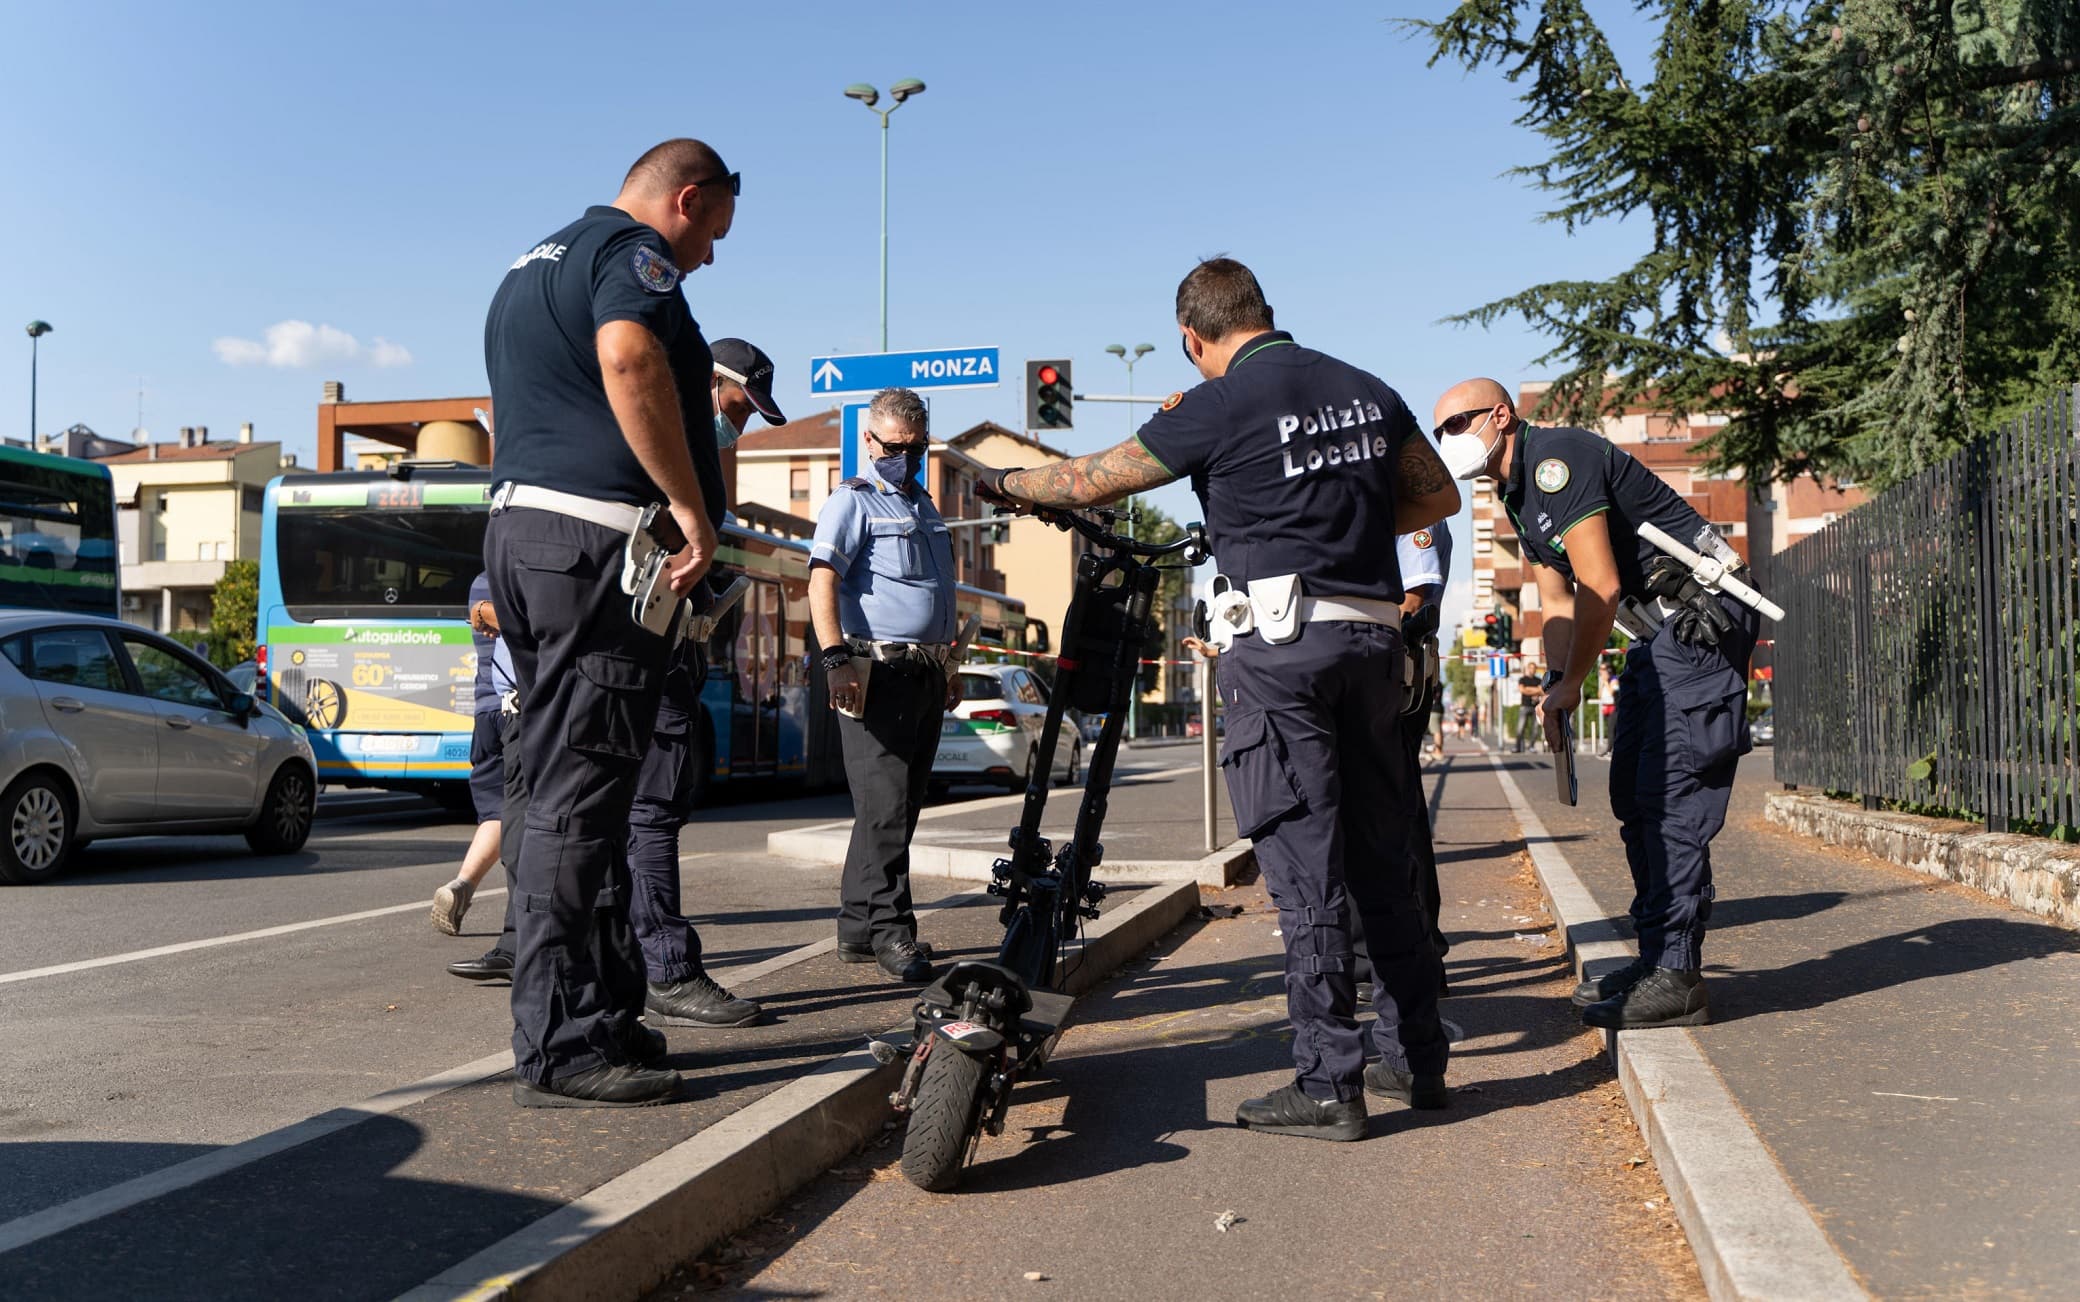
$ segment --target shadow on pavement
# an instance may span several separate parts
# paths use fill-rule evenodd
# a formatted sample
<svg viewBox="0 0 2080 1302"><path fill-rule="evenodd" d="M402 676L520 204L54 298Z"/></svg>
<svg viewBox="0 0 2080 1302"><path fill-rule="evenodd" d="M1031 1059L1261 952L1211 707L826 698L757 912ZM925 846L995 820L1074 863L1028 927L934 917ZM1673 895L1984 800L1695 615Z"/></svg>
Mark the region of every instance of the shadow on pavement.
<svg viewBox="0 0 2080 1302"><path fill-rule="evenodd" d="M172 883L334 875L390 869L415 863L460 860L462 841L387 840L358 844L350 841L309 847L290 855L254 855L240 837L200 836L181 840L166 838L98 841L78 852L67 873L37 888L43 891L155 883Z"/></svg>

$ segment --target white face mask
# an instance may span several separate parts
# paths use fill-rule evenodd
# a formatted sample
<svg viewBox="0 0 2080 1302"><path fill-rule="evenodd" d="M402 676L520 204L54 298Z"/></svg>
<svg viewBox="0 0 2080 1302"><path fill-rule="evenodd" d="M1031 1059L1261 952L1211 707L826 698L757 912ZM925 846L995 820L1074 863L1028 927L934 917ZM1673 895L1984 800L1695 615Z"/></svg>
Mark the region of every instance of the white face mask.
<svg viewBox="0 0 2080 1302"><path fill-rule="evenodd" d="M1440 459L1448 471L1458 480L1470 480L1484 475L1494 445L1481 438L1480 429L1492 422L1492 412L1485 417L1479 426L1459 434L1448 434L1440 436L1438 448Z"/></svg>

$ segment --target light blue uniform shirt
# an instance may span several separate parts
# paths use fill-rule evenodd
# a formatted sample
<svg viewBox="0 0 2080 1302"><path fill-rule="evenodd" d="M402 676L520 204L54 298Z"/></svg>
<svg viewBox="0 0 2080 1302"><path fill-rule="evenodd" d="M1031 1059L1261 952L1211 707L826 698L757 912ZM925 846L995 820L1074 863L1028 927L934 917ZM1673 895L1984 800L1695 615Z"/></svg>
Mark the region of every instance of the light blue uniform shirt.
<svg viewBox="0 0 2080 1302"><path fill-rule="evenodd" d="M1436 586L1440 591L1423 602L1425 608L1439 604L1449 570L1452 548L1452 538L1446 523L1440 522L1435 525L1398 536L1396 542L1398 560L1404 590L1409 591L1428 586Z"/></svg>
<svg viewBox="0 0 2080 1302"><path fill-rule="evenodd" d="M829 496L818 518L812 548L812 564L826 564L839 575L840 626L847 636L878 641L948 644L955 638L955 567L948 527L928 495L913 483L901 491L891 487L869 466L864 471L865 486L842 485Z"/></svg>

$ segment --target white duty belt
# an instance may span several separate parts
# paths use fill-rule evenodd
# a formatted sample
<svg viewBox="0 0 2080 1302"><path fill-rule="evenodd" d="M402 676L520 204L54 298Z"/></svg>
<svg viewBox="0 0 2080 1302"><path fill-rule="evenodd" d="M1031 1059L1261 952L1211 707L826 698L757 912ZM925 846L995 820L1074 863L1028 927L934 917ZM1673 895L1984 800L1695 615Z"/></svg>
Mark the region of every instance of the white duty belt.
<svg viewBox="0 0 2080 1302"><path fill-rule="evenodd" d="M500 485L492 495L491 506L494 513L512 507L542 510L587 521L626 535L633 535L642 523L642 509L627 504L600 500L531 485L522 485L509 481Z"/></svg>
<svg viewBox="0 0 2080 1302"><path fill-rule="evenodd" d="M1399 629L1403 620L1399 604L1388 600L1353 596L1331 598L1306 596L1299 574L1250 580L1244 589L1237 588L1224 576L1216 574L1209 580L1207 602L1212 644L1223 650L1237 638L1254 633L1273 646L1295 641L1306 623L1318 621L1374 623Z"/></svg>

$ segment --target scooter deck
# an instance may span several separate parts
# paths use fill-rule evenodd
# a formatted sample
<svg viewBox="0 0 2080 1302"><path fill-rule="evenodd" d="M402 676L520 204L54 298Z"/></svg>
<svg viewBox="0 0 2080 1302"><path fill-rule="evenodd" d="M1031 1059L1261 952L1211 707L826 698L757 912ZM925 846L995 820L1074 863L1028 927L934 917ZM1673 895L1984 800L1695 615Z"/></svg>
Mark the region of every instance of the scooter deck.
<svg viewBox="0 0 2080 1302"><path fill-rule="evenodd" d="M1021 1025L1030 1035L1047 1036L1058 1033L1065 1023L1073 1006L1073 996L1045 990L1031 991L1032 1008L1021 1019Z"/></svg>

